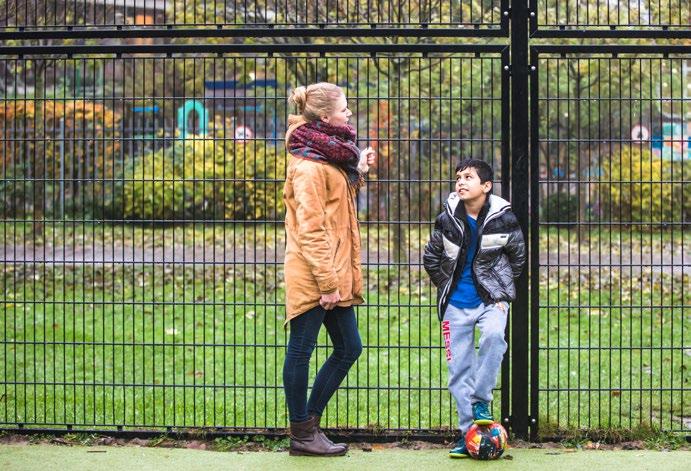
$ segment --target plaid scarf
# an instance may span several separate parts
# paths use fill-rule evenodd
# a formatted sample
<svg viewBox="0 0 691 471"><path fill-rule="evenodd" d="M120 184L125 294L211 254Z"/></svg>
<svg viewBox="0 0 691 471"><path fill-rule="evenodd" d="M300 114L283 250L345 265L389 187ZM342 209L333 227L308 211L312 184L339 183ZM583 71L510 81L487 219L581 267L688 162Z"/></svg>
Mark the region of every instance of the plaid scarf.
<svg viewBox="0 0 691 471"><path fill-rule="evenodd" d="M333 126L320 120L307 123L296 128L289 137L288 150L291 154L297 157L334 164L346 172L350 185L356 189L360 188L365 181L357 168L360 152L355 142L356 134L354 129L351 125L339 126Z"/></svg>

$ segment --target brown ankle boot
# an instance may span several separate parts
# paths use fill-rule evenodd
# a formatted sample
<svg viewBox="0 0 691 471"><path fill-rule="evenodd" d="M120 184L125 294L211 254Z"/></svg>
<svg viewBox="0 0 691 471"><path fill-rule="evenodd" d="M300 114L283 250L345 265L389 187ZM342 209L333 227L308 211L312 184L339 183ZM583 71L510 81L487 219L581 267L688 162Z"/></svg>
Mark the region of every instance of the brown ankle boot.
<svg viewBox="0 0 691 471"><path fill-rule="evenodd" d="M345 447L336 445L326 440L324 436L318 432L317 421L315 417L311 417L306 422L290 422L290 445L289 454L293 456L343 456L347 451Z"/></svg>
<svg viewBox="0 0 691 471"><path fill-rule="evenodd" d="M322 436L322 438L332 445L343 447L344 447L346 451L347 451L349 447L346 443L335 443L330 440L323 432L320 426L320 424L321 416L315 415L314 416L310 416L311 420L312 418L316 421L316 425L318 433Z"/></svg>

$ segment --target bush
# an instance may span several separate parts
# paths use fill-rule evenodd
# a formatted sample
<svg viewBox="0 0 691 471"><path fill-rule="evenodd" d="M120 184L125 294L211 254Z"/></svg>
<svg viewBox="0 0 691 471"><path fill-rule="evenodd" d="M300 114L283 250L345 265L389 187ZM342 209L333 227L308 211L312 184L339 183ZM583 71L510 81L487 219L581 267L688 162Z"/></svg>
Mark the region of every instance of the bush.
<svg viewBox="0 0 691 471"><path fill-rule="evenodd" d="M25 170L18 165L12 166L8 165L4 170L4 174L2 179L0 179L0 213L3 218L11 218L15 217L22 218L27 217L31 213L33 205L34 181L25 177Z"/></svg>
<svg viewBox="0 0 691 471"><path fill-rule="evenodd" d="M578 197L565 191L561 191L556 193L551 194L544 199L541 204L541 220L546 223L560 223L567 222L576 223L578 216Z"/></svg>
<svg viewBox="0 0 691 471"><path fill-rule="evenodd" d="M691 161L677 162L656 159L654 160L650 149L633 146L622 146L618 154L611 155L611 164L606 165L604 178L608 183L601 186L602 192L603 209L608 218L613 221L637 223L646 222L657 223L672 222L676 223L683 222L688 224L691 220Z"/></svg>
<svg viewBox="0 0 691 471"><path fill-rule="evenodd" d="M199 138L176 142L172 147L146 154L125 174L122 195L115 205L121 207L121 215L127 219L154 220L203 219L238 219L242 220L275 219L283 215L282 189L285 172L285 158L277 158L275 149L268 147L263 143L245 143Z"/></svg>
<svg viewBox="0 0 691 471"><path fill-rule="evenodd" d="M0 102L0 118L5 124L0 132L0 136L7 145L0 146L0 159L7 179L18 179L0 183L0 206L5 216L24 217L36 204L45 205L45 216L59 217L61 168L64 172L65 212L91 218L91 202L99 202L109 186L106 182L112 178L113 162L121 151L120 131L121 115L99 103L83 100L49 100L20 99ZM60 141L62 137L64 141L62 160ZM33 200L43 194L45 202ZM44 164L36 170L35 160Z"/></svg>

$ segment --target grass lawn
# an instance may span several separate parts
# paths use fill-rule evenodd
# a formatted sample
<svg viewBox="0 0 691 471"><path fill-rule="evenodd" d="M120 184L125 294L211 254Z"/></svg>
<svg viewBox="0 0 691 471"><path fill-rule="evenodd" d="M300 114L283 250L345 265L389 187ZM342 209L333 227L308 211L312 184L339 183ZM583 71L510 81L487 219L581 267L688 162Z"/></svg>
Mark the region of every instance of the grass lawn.
<svg viewBox="0 0 691 471"><path fill-rule="evenodd" d="M0 423L17 424L155 427L284 427L287 422L281 375L285 344L282 271L280 265L259 262L219 265L126 264L122 265L7 264L3 273L0 356ZM666 430L688 430L688 406L691 398L687 375L690 290L687 275L658 273L645 269L636 274L621 267L606 270L562 267L541 272L539 332L540 424L546 431L558 428L631 428L644 423ZM365 351L324 415L328 426L387 428L446 428L455 426L455 408L446 389L446 370L438 323L432 306L435 294L418 265L369 266L366 271L367 304L357 310ZM260 242L275 251L284 244L274 229L264 225L242 230L199 225L193 227L157 228L53 225L44 240L57 246L72 240L86 246L105 240L155 247L167 244L195 243L245 252ZM570 231L545 230L542 243L565 244L586 251L595 241L643 251L689 246L689 235L671 231L662 237L624 231L584 242ZM385 228L363 227L363 246L389 247L390 235ZM18 225L4 224L4 245L24 243ZM322 333L312 367L321 364L328 354L326 334ZM424 232L411 232L406 250L419 250L427 237Z"/></svg>

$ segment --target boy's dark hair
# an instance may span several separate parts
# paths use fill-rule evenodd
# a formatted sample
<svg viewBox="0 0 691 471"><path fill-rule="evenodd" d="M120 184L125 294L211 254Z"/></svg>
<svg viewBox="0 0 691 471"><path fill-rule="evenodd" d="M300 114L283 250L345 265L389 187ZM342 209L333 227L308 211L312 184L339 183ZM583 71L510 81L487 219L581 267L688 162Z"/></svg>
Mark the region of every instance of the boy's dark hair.
<svg viewBox="0 0 691 471"><path fill-rule="evenodd" d="M471 168L475 169L482 183L489 181L493 181L494 177L493 171L491 166L483 160L469 158L462 161L458 164L456 168L455 173Z"/></svg>

